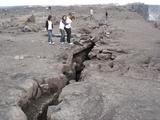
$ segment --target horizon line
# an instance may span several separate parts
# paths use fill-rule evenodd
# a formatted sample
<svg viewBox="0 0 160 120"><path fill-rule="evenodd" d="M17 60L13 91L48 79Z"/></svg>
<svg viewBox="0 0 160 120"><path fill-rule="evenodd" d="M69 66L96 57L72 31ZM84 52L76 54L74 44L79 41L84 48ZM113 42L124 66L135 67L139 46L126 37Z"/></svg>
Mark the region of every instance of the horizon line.
<svg viewBox="0 0 160 120"><path fill-rule="evenodd" d="M21 7L26 6L30 7L37 6L45 6L43 7L50 6L86 6L89 5L87 6L94 5L117 5L121 6L130 4L139 3L147 5L160 5L160 4L148 4L141 2L134 2L132 3L121 4L117 3L107 3L103 4L105 3L95 4L97 3L93 4L95 3L89 4L77 4L63 5L59 4L59 5L58 4L54 4L50 5L49 4L43 5L37 5L39 4L35 5L36 4L30 5L25 4L27 5L23 4L25 5L7 5L9 6L5 5L7 6L3 5L1 6L0 4L0 7Z"/></svg>

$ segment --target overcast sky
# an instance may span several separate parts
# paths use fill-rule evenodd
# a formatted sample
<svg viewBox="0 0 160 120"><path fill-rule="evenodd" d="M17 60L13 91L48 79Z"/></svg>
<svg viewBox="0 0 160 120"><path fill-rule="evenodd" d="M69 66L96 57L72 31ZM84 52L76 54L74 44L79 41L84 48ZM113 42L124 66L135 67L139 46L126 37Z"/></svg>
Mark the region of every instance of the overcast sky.
<svg viewBox="0 0 160 120"><path fill-rule="evenodd" d="M160 5L160 0L0 0L0 6L8 6L23 5L68 5L83 4L83 5L86 4L100 4L115 3L123 4L135 2L142 2L147 4L151 4Z"/></svg>

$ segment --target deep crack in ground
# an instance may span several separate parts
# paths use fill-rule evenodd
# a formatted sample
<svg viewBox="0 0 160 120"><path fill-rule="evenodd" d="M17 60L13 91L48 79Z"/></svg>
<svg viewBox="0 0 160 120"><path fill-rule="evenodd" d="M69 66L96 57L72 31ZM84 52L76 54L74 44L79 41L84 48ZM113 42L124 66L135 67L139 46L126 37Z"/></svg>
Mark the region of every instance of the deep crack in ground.
<svg viewBox="0 0 160 120"><path fill-rule="evenodd" d="M57 90L50 91L50 88L48 92L47 90L47 93L42 94L38 99L34 99L30 100L30 101L27 105L23 106L22 105L22 109L26 115L28 119L29 120L47 120L47 116L48 106L53 105L57 105L58 103L58 98L61 91L56 89ZM84 61L89 60L89 59L88 55L90 51L91 51L95 44L92 42L90 42L88 46L85 48L81 50L74 54L72 58L73 58L71 62L71 66L70 66L74 72L71 73L74 75L70 75L73 77L68 77L67 75L69 74L65 74L68 79L67 81L73 80L73 79L77 81L77 82L80 81L81 72L82 72L85 66L83 64ZM67 71L64 73L68 73L68 71ZM75 65L74 68L72 65ZM54 90L54 85L53 88Z"/></svg>

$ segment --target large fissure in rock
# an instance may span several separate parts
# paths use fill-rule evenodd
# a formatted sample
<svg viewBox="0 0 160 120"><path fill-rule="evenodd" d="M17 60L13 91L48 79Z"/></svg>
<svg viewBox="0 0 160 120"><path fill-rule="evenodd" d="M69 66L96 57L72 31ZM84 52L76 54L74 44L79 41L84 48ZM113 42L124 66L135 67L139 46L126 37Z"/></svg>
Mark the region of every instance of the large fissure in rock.
<svg viewBox="0 0 160 120"><path fill-rule="evenodd" d="M47 91L41 95L38 99L32 99L26 104L22 106L21 107L24 112L29 120L47 120L47 116L48 106L53 105L57 105L59 103L58 100L59 94L60 94L63 87L68 84L70 80L80 81L81 72L82 72L85 66L83 64L84 61L89 60L89 59L88 55L90 51L91 51L95 44L94 43L90 41L91 42L87 43L86 47L82 47L84 48L78 50L72 54L72 58L66 66L70 67L67 69L62 70L63 74L66 76L67 80L67 82L66 83L62 81L64 85L62 88L58 89L60 87L58 86L51 86L51 88L47 89Z"/></svg>
<svg viewBox="0 0 160 120"><path fill-rule="evenodd" d="M74 54L73 59L73 63L76 63L75 70L76 74L75 72L75 79L77 82L80 81L81 72L82 72L85 66L84 66L83 62L87 60L89 60L89 59L88 55L90 51L91 51L95 44L93 42L89 47L80 52L76 54Z"/></svg>
<svg viewBox="0 0 160 120"><path fill-rule="evenodd" d="M31 100L31 101L27 106L22 108L22 109L25 113L28 119L29 120L47 120L47 112L49 104L53 104L56 103L58 97L56 95L52 94L47 94L45 95L46 94L42 95L39 99L35 100Z"/></svg>

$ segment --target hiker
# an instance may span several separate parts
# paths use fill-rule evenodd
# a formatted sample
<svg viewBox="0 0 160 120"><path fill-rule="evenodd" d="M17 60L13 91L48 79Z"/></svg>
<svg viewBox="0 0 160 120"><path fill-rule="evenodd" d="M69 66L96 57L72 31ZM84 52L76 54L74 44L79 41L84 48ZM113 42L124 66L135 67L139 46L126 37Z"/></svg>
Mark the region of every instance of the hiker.
<svg viewBox="0 0 160 120"><path fill-rule="evenodd" d="M64 29L67 24L66 21L67 16L65 15L63 15L59 25L59 28L61 35L60 41L63 45L65 42L65 30Z"/></svg>
<svg viewBox="0 0 160 120"><path fill-rule="evenodd" d="M48 40L49 44L54 44L53 40L52 39L53 34L52 33L53 28L52 17L50 14L48 17L48 20L46 22L46 29L48 32Z"/></svg>
<svg viewBox="0 0 160 120"><path fill-rule="evenodd" d="M90 19L91 21L94 17L93 16L93 9L90 9Z"/></svg>
<svg viewBox="0 0 160 120"><path fill-rule="evenodd" d="M105 17L106 15L106 21L108 18L108 12L106 10Z"/></svg>
<svg viewBox="0 0 160 120"><path fill-rule="evenodd" d="M70 42L71 34L71 24L73 19L74 21L75 17L70 14L69 14L66 19L66 24L68 25L65 25L65 30L67 34L67 42L70 44L74 44Z"/></svg>

